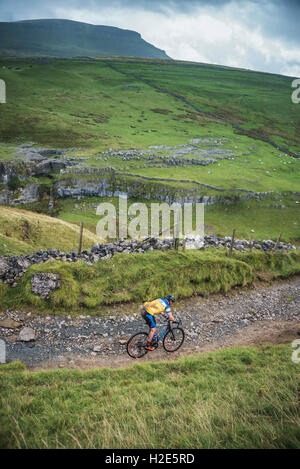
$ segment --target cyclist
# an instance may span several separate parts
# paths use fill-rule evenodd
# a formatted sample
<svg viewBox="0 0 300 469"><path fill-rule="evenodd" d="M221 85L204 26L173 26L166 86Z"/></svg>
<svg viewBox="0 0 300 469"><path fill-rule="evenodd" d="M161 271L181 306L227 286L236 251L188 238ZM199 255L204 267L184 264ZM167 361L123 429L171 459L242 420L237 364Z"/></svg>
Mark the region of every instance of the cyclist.
<svg viewBox="0 0 300 469"><path fill-rule="evenodd" d="M175 298L171 295L167 295L166 298L159 298L150 302L145 302L142 306L142 311L141 315L149 327L149 333L147 341L145 348L151 351L156 350L152 343L153 338L155 338L156 329L156 325L155 314L164 314L166 318L170 319L172 321L176 321L172 314L170 306L175 302Z"/></svg>

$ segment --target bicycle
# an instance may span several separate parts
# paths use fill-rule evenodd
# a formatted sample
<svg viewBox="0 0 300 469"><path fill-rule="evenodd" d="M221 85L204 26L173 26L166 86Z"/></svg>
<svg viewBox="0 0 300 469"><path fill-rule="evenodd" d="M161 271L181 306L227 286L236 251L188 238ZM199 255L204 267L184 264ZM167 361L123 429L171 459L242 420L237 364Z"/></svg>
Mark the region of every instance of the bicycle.
<svg viewBox="0 0 300 469"><path fill-rule="evenodd" d="M185 336L184 330L178 326L181 324L181 320L175 321L177 325L176 327L171 327L171 322L169 319L166 327L155 341L152 341L151 345L157 349L159 343L162 338L163 340L163 346L166 351L171 353L176 351L182 346ZM126 348L127 352L131 358L140 358L144 356L148 351L145 347L147 343L148 336L148 332L138 332L131 336L127 343Z"/></svg>

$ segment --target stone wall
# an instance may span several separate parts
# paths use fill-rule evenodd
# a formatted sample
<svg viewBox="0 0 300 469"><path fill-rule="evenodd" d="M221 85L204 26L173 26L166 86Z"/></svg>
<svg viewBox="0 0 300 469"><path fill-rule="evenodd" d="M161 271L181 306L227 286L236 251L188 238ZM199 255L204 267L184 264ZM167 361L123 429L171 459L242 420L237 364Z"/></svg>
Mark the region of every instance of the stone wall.
<svg viewBox="0 0 300 469"><path fill-rule="evenodd" d="M0 281L12 286L16 286L18 280L31 265L42 263L53 260L65 262L75 262L81 259L91 265L98 261L112 258L117 253L129 254L134 253L142 254L148 251L157 250L165 251L174 248L174 239L147 238L141 241L133 240L120 240L105 244L96 244L89 250L83 250L79 256L75 250L68 253L63 252L56 249L52 249L45 251L40 250L32 254L0 258ZM189 248L206 249L212 247L229 248L231 241L230 237L221 238L214 235L205 235L201 243L194 239L187 239L180 242L181 246L184 242ZM248 240L235 240L234 249L243 252L252 247L262 251L269 252L273 250L275 246L275 242L271 240L259 241L252 241L251 247ZM289 251L297 248L291 244L287 244L280 242L276 248L280 251Z"/></svg>

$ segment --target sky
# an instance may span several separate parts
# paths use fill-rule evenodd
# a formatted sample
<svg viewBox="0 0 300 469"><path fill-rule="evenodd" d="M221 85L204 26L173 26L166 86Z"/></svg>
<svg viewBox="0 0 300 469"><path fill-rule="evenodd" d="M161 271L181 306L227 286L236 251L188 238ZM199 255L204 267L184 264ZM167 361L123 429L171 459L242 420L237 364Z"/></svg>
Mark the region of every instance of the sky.
<svg viewBox="0 0 300 469"><path fill-rule="evenodd" d="M15 21L27 19L57 18L81 21L97 25L110 25L139 32L145 40L166 52L171 58L176 59L218 64L276 73L300 78L300 0L124 0L0 0L0 21Z"/></svg>

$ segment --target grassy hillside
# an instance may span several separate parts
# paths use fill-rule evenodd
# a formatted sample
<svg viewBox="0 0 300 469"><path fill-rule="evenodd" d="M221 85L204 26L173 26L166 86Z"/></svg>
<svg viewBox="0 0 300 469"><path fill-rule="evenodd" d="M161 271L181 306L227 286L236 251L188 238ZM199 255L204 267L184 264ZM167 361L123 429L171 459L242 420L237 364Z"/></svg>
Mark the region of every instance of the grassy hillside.
<svg viewBox="0 0 300 469"><path fill-rule="evenodd" d="M83 146L96 147L100 149L133 147L140 148L153 144L183 143L187 136L197 136L199 127L196 121L189 131L185 122L179 122L176 126L172 120L150 109L168 108L174 101L169 96L155 92L152 88L124 76L108 67L106 63L98 61L92 62L76 61L34 60L20 61L0 59L1 78L5 80L7 87L7 104L5 104L5 115L1 116L0 127L0 140L9 142L33 141L41 144L66 147Z"/></svg>
<svg viewBox="0 0 300 469"><path fill-rule="evenodd" d="M78 226L68 223L64 221L41 214L15 208L0 206L0 255L6 254L8 255L30 253L40 249L46 249L55 248L67 252L78 249L79 231ZM83 237L83 248L90 248L94 243L99 242L99 238L88 230L84 230Z"/></svg>
<svg viewBox="0 0 300 469"><path fill-rule="evenodd" d="M205 64L187 66L183 63L171 64L166 67L136 63L134 67L134 74L140 78L147 80L154 85L184 97L194 105L206 111L212 112L242 127L275 140L279 145L284 144L299 152L300 137L298 132L300 121L298 108L291 102L291 78L272 74ZM119 69L129 74L133 74L132 65L123 62L117 64Z"/></svg>
<svg viewBox="0 0 300 469"><path fill-rule="evenodd" d="M118 172L135 174L132 180L143 181L140 176L168 179L162 183L176 194L177 189L191 190L200 195L230 195L234 197L244 195L239 189L257 192L271 191L270 196L257 203L255 199L235 205L217 204L206 208L206 225L216 234L229 235L235 227L238 236L276 239L281 231L284 240L298 242L300 235L299 186L298 179L300 160L288 155L265 142L242 134L230 124L198 112L172 95L155 89L152 85L157 86L183 96L200 108L224 117L246 129L258 132L296 153L300 151L299 129L300 125L298 107L290 101L291 80L287 77L226 67L161 60L144 60L113 58L88 62L80 60L14 60L1 58L0 63L0 77L7 82L7 104L0 120L0 140L10 146L0 146L0 160L12 158L14 145L32 140L40 145L58 147L77 147L68 154L81 158L84 163L94 168L115 168ZM85 213L64 210L72 203L60 201L58 215L64 220L74 222L85 221ZM108 151L138 149L147 153L128 158ZM187 160L204 160L203 154L212 152L217 161L209 165L193 164ZM139 195L140 201L149 196L147 183ZM89 212L88 228L93 230L95 225ZM217 189L209 189L198 184L209 184ZM217 151L225 152L228 158L223 159Z"/></svg>
<svg viewBox="0 0 300 469"><path fill-rule="evenodd" d="M290 345L272 346L266 345L261 347L240 347L182 358L178 361L142 364L119 370L102 369L86 371L68 370L29 372L20 364L1 365L0 372L1 396L2 404L1 409L0 448L9 448L182 448L260 448L264 449L279 448L299 449L300 433L300 420L298 400L298 365L291 361L291 349Z"/></svg>
<svg viewBox="0 0 300 469"><path fill-rule="evenodd" d="M190 136L198 137L213 132L216 136L226 130L227 124L198 113L186 104L167 94L156 90L140 79L145 79L157 86L184 96L201 109L213 111L220 116L226 115L229 120L273 138L298 152L300 144L298 129L300 122L297 106L291 102L291 79L287 77L238 69L180 62L154 60L135 62L125 59L98 60L94 62L76 61L34 60L18 61L1 59L1 78L6 81L8 97L5 116L1 126L1 139L11 140L15 137L28 137L38 143L53 144L52 130L54 125L58 132L57 141L60 145L71 146L75 143L92 145L96 143L103 148L115 147L139 147L154 144L178 144ZM8 126L12 112L18 120L14 133ZM27 125L20 125L25 116ZM48 121L44 120L47 114Z"/></svg>
<svg viewBox="0 0 300 469"><path fill-rule="evenodd" d="M0 54L11 56L42 56L63 57L86 56L92 55L101 56L126 56L168 58L165 52L144 41L139 33L114 27L106 26L100 26L79 22L61 19L43 19L41 20L29 20L14 22L0 22Z"/></svg>
<svg viewBox="0 0 300 469"><path fill-rule="evenodd" d="M294 252L290 254L266 253L254 251L246 254L237 253L231 258L222 250L216 250L206 251L168 252L154 251L143 254L123 254L115 255L113 259L102 261L90 266L83 262L78 262L69 264L62 262L50 262L31 266L13 289L3 285L0 289L0 302L4 308L32 308L36 311L68 312L73 313L104 314L108 308L112 307L117 311L122 309L122 303L137 304L149 299L163 296L169 290L178 298L185 298L199 293L203 295L220 292L226 292L236 286L244 286L252 283L261 272L268 273L269 278L284 277L300 273L300 252ZM52 293L47 301L42 300L31 292L31 277L37 272L58 273L61 278L61 289Z"/></svg>

